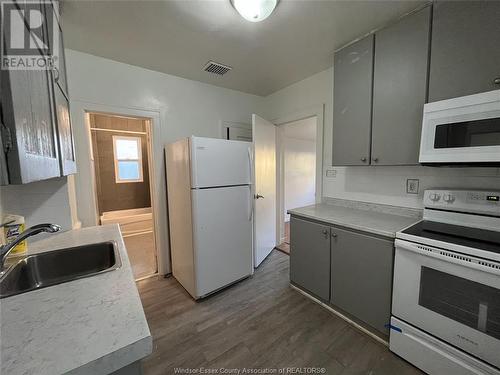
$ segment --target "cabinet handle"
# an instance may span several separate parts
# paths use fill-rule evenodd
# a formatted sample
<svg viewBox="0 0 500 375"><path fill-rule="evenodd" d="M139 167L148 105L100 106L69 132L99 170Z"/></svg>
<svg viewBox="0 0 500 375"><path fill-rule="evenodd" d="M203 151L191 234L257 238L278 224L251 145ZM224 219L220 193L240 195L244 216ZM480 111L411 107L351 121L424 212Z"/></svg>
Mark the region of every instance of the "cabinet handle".
<svg viewBox="0 0 500 375"><path fill-rule="evenodd" d="M53 68L54 74L54 79L57 83L59 80L59 70L55 67Z"/></svg>
<svg viewBox="0 0 500 375"><path fill-rule="evenodd" d="M334 239L335 237L336 239L337 235L336 233L332 233L332 235L331 235Z"/></svg>
<svg viewBox="0 0 500 375"><path fill-rule="evenodd" d="M378 162L379 159L376 157L372 159L374 162Z"/></svg>
<svg viewBox="0 0 500 375"><path fill-rule="evenodd" d="M493 82L495 83L493 84L497 84L500 85L500 77L496 77L498 78L495 78Z"/></svg>
<svg viewBox="0 0 500 375"><path fill-rule="evenodd" d="M326 229L322 231L322 232L326 239L327 237L328 239L328 232Z"/></svg>
<svg viewBox="0 0 500 375"><path fill-rule="evenodd" d="M362 157L360 160L363 162L366 162L367 158L366 157Z"/></svg>

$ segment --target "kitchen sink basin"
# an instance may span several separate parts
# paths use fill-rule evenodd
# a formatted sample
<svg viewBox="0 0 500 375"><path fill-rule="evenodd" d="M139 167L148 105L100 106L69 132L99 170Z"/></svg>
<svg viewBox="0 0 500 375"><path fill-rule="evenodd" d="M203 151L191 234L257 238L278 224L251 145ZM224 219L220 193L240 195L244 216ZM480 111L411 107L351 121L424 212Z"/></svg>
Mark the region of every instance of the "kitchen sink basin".
<svg viewBox="0 0 500 375"><path fill-rule="evenodd" d="M122 265L116 242L110 241L62 249L31 255L13 264L0 280L0 299L14 295L71 281L77 279L92 276L117 269Z"/></svg>

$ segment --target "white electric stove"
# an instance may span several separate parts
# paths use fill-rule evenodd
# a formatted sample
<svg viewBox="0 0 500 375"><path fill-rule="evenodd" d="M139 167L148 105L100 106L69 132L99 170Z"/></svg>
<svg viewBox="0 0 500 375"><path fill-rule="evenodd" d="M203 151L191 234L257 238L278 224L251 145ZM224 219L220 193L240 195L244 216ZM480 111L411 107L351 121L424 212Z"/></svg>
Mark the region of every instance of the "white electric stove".
<svg viewBox="0 0 500 375"><path fill-rule="evenodd" d="M424 195L424 213L422 221L397 233L394 272L393 299L390 336L390 349L427 373L443 375L450 374L500 374L500 192L453 190L427 190Z"/></svg>

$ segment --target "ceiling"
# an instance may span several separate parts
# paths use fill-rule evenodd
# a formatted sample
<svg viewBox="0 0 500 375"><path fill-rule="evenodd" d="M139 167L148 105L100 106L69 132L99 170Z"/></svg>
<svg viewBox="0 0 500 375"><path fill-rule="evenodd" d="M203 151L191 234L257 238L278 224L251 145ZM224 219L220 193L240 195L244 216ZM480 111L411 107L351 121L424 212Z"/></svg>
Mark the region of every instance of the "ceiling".
<svg viewBox="0 0 500 375"><path fill-rule="evenodd" d="M281 0L273 14L267 19L258 23L246 22L232 7L229 0L181 0L149 1L145 0L127 1L110 0L98 1L64 0L62 9L66 47L95 55L165 73L258 95L265 96L316 73L326 69L332 65L334 50L422 5L426 1L367 1L351 0L347 1ZM225 76L217 76L203 71L203 67L210 59L234 67Z"/></svg>

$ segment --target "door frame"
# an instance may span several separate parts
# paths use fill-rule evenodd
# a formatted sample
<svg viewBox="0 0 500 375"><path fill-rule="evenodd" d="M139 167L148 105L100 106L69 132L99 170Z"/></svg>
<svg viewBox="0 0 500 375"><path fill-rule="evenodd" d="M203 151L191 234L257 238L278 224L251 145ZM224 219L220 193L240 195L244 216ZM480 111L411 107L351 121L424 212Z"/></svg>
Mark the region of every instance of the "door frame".
<svg viewBox="0 0 500 375"><path fill-rule="evenodd" d="M278 133L277 140L277 155L276 176L277 190L276 194L277 198L276 231L277 236L276 240L279 245L284 237L284 182L283 153L283 147L281 134L279 126L313 117L316 117L316 167L315 190L315 199L316 203L321 203L322 199L323 185L323 177L324 157L323 155L324 141L323 137L324 133L324 118L325 104L300 111L291 113L287 115L279 117L271 121L277 126Z"/></svg>
<svg viewBox="0 0 500 375"><path fill-rule="evenodd" d="M160 111L156 110L124 107L94 103L72 99L72 105L71 109L75 135L75 146L79 173L75 175L75 187L74 204L77 209L79 219L84 227L99 225L99 217L97 207L97 197L95 176L93 164L92 146L89 113L96 113L145 119L149 125L147 127L150 141L148 145L151 200L151 205L153 216L156 253L158 274L163 275L170 273L170 265L168 239L168 233L159 228L167 228L166 194L160 194L166 191L165 179L160 178L164 162L161 139Z"/></svg>

